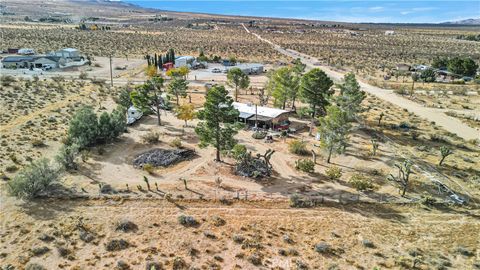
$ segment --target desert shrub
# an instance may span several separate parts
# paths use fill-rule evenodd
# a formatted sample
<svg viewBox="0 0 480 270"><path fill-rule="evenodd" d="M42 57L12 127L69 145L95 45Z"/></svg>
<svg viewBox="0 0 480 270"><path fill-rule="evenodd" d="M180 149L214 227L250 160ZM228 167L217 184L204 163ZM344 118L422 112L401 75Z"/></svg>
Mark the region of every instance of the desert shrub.
<svg viewBox="0 0 480 270"><path fill-rule="evenodd" d="M115 240L110 240L106 245L106 250L109 251L117 251L125 249L129 247L130 247L130 243L123 239L113 239Z"/></svg>
<svg viewBox="0 0 480 270"><path fill-rule="evenodd" d="M46 268L41 265L40 265L36 263L29 263L25 268L25 270L46 270Z"/></svg>
<svg viewBox="0 0 480 270"><path fill-rule="evenodd" d="M67 144L77 143L81 149L91 145L95 144L98 134L98 123L97 116L91 107L85 106L78 111L73 117L70 123L68 131L68 135Z"/></svg>
<svg viewBox="0 0 480 270"><path fill-rule="evenodd" d="M251 254L247 259L250 263L256 266L261 265L262 263L262 261L261 256L255 253L253 254Z"/></svg>
<svg viewBox="0 0 480 270"><path fill-rule="evenodd" d="M247 149L245 145L240 144L236 144L232 149L231 151L231 155L235 160L239 160L244 157L247 152Z"/></svg>
<svg viewBox="0 0 480 270"><path fill-rule="evenodd" d="M83 71L81 73L80 71L79 79L80 79L84 80L88 78L88 76L87 72Z"/></svg>
<svg viewBox="0 0 480 270"><path fill-rule="evenodd" d="M23 169L16 175L12 181L8 182L9 188L10 193L15 196L21 198L33 198L38 197L41 193L45 192L54 184L59 182L60 178L60 171L52 165L48 159L43 158L32 163Z"/></svg>
<svg viewBox="0 0 480 270"><path fill-rule="evenodd" d="M300 171L309 173L313 173L315 169L315 163L310 159L300 159L295 162L295 168Z"/></svg>
<svg viewBox="0 0 480 270"><path fill-rule="evenodd" d="M252 138L257 139L264 139L266 137L267 133L262 131L257 131L252 134Z"/></svg>
<svg viewBox="0 0 480 270"><path fill-rule="evenodd" d="M116 225L116 231L131 232L137 231L138 230L138 226L134 223L128 220L121 220L123 221L119 221Z"/></svg>
<svg viewBox="0 0 480 270"><path fill-rule="evenodd" d="M181 215L178 218L178 222L182 225L188 227L190 227L198 225L198 223L195 219L195 218L191 216Z"/></svg>
<svg viewBox="0 0 480 270"><path fill-rule="evenodd" d="M298 140L294 140L289 143L289 151L294 154L301 155L308 155L309 153L307 149L306 148L306 142Z"/></svg>
<svg viewBox="0 0 480 270"><path fill-rule="evenodd" d="M426 196L422 196L422 198L421 203L425 205L430 206L434 205L436 203L436 199L433 197L429 195L424 195Z"/></svg>
<svg viewBox="0 0 480 270"><path fill-rule="evenodd" d="M147 262L146 265L145 270L162 270L163 268L163 267L162 263L156 262Z"/></svg>
<svg viewBox="0 0 480 270"><path fill-rule="evenodd" d="M362 241L362 245L365 247L370 248L375 248L375 244L371 241L367 239L363 239Z"/></svg>
<svg viewBox="0 0 480 270"><path fill-rule="evenodd" d="M187 263L185 261L182 257L178 257L178 256L174 258L172 268L174 270L180 270L187 269L188 267Z"/></svg>
<svg viewBox="0 0 480 270"><path fill-rule="evenodd" d="M170 145L171 147L180 148L182 147L182 142L180 138L176 138L170 142Z"/></svg>
<svg viewBox="0 0 480 270"><path fill-rule="evenodd" d="M234 242L238 244L241 244L245 241L245 237L243 235L235 234L234 234L232 238Z"/></svg>
<svg viewBox="0 0 480 270"><path fill-rule="evenodd" d="M147 172L152 175L152 173L153 175L155 171L155 167L152 164L148 163L143 165L143 170Z"/></svg>
<svg viewBox="0 0 480 270"><path fill-rule="evenodd" d="M12 83L16 81L16 80L13 76L9 75L2 75L0 78L1 85L4 86L10 86Z"/></svg>
<svg viewBox="0 0 480 270"><path fill-rule="evenodd" d="M62 166L67 170L76 170L78 167L75 161L76 157L78 156L80 147L75 143L74 143L70 145L63 145L59 150L59 151L55 157L55 161Z"/></svg>
<svg viewBox="0 0 480 270"><path fill-rule="evenodd" d="M159 142L159 140L160 134L156 132L151 131L141 136L143 142L146 143L150 144L154 144L158 142Z"/></svg>
<svg viewBox="0 0 480 270"><path fill-rule="evenodd" d="M361 191L370 190L374 188L374 186L371 180L365 176L366 175L356 173L350 177L349 182L354 188Z"/></svg>
<svg viewBox="0 0 480 270"><path fill-rule="evenodd" d="M325 172L325 173L329 179L335 180L339 179L342 175L342 169L336 166L331 166L333 167L329 167Z"/></svg>
<svg viewBox="0 0 480 270"><path fill-rule="evenodd" d="M226 221L220 217L218 216L213 216L212 219L214 225L218 227L221 226L225 225L226 223Z"/></svg>
<svg viewBox="0 0 480 270"><path fill-rule="evenodd" d="M33 139L31 142L32 146L37 148L40 147L44 147L45 145L44 141L40 139Z"/></svg>
<svg viewBox="0 0 480 270"><path fill-rule="evenodd" d="M297 194L293 194L295 195L290 196L290 207L295 208L307 208L314 207L315 205L315 203L310 199L301 197L301 196Z"/></svg>
<svg viewBox="0 0 480 270"><path fill-rule="evenodd" d="M18 166L14 165L10 165L6 167L5 170L10 173L14 173L14 172L18 171L19 167L18 169Z"/></svg>
<svg viewBox="0 0 480 270"><path fill-rule="evenodd" d="M315 251L322 254L327 254L332 252L333 251L331 246L328 243L324 242L319 242L321 243L317 243L314 248Z"/></svg>

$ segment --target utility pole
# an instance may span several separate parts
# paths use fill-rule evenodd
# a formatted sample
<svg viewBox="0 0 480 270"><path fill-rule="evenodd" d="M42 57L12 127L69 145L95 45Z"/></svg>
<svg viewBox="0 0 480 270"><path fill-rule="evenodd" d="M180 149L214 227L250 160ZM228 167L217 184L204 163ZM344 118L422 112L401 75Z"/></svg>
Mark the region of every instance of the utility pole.
<svg viewBox="0 0 480 270"><path fill-rule="evenodd" d="M258 120L257 116L258 116L257 108L257 104L255 104L255 128L259 127L257 126L258 124Z"/></svg>
<svg viewBox="0 0 480 270"><path fill-rule="evenodd" d="M110 62L109 60L110 64L110 69L111 83L111 87L113 87L113 78L112 63L112 55L110 54L109 58Z"/></svg>

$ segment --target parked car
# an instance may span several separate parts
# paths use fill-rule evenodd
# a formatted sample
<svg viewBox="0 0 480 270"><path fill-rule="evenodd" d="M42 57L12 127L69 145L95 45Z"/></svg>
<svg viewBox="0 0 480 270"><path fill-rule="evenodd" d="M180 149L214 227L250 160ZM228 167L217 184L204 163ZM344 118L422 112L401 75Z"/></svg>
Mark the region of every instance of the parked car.
<svg viewBox="0 0 480 270"><path fill-rule="evenodd" d="M212 71L212 73L221 73L221 70L218 68L213 68Z"/></svg>

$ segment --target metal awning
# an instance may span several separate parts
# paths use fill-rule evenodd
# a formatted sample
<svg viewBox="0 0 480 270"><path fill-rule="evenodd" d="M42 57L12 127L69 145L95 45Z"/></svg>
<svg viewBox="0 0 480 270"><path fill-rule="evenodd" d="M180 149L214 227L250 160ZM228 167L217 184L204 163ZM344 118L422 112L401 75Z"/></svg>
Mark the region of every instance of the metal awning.
<svg viewBox="0 0 480 270"><path fill-rule="evenodd" d="M240 112L239 117L239 118L246 119L250 118L251 117L255 115L253 114L244 112Z"/></svg>
<svg viewBox="0 0 480 270"><path fill-rule="evenodd" d="M267 122L273 120L273 119L274 118L265 116L257 115L257 117L255 117L255 115L251 115L254 116L249 119L247 120L252 120L252 121L256 120L264 122Z"/></svg>

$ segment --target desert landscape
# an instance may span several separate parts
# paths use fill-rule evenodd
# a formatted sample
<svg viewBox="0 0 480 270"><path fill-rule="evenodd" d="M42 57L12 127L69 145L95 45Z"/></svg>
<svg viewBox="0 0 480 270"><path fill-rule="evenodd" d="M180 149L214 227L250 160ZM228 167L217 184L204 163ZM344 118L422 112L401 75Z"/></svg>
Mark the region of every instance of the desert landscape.
<svg viewBox="0 0 480 270"><path fill-rule="evenodd" d="M361 24L159 11L115 1L38 1L38 10L14 0L2 2L0 92L0 269L334 269L480 269L480 101L479 42L462 38L480 34L477 26L462 25Z"/></svg>

